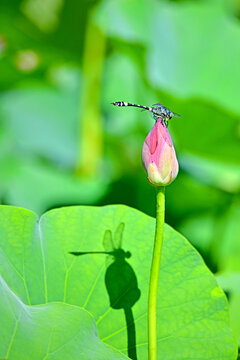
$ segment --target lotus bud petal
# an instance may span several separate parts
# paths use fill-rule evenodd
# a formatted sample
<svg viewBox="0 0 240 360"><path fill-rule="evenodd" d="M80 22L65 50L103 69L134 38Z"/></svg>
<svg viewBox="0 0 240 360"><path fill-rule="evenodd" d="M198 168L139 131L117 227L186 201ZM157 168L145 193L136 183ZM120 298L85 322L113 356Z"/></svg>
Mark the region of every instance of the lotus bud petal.
<svg viewBox="0 0 240 360"><path fill-rule="evenodd" d="M149 182L156 186L165 186L171 183L176 177L178 173L179 168L174 147L170 136L165 124L164 123L161 118L158 118L154 126L150 132L147 136L144 142L142 150L142 159L144 167L147 173Z"/></svg>

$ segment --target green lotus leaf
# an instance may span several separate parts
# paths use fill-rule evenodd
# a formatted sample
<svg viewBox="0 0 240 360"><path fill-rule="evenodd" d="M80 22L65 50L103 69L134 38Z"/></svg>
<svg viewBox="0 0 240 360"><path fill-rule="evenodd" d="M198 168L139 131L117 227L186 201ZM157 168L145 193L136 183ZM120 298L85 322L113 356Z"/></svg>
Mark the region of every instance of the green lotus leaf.
<svg viewBox="0 0 240 360"><path fill-rule="evenodd" d="M8 360L43 359L53 360L60 359L83 359L90 360L94 358L105 360L116 359L123 360L128 358L101 342L97 335L97 331L95 323L92 317L87 311L75 306L62 303L54 303L37 306L29 306L24 304L8 287L0 275L0 313L2 325L0 333L1 334L0 357Z"/></svg>
<svg viewBox="0 0 240 360"><path fill-rule="evenodd" d="M143 360L147 359L147 303L149 276L155 224L154 219L136 210L120 205L101 207L67 207L49 211L39 219L32 211L8 206L0 206L0 273L10 289L27 305L36 309L42 308L48 310L50 318L51 302L59 302L63 305L81 307L92 314L96 322L100 339L134 359ZM165 224L164 237L158 297L158 356L166 360L179 359L221 359L236 360L236 343L229 325L229 315L226 297L217 284L215 279L196 250L189 244L187 240L169 226ZM35 347L31 341L31 360L37 350L41 339L37 335L34 339ZM2 331L9 326L10 319L5 316ZM86 343L91 349L96 347L90 336ZM67 320L62 323L63 329L68 337ZM34 335L31 330L25 329L25 337ZM0 346L0 356L6 356L6 351ZM85 332L85 323L78 332ZM68 252L76 252L80 256L74 256ZM12 334L5 341L9 344Z"/></svg>

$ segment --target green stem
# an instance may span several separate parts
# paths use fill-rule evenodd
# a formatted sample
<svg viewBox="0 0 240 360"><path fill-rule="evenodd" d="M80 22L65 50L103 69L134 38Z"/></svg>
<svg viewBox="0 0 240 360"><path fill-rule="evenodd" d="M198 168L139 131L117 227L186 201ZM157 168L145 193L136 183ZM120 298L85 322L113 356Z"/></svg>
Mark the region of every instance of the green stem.
<svg viewBox="0 0 240 360"><path fill-rule="evenodd" d="M160 266L162 245L163 241L164 211L165 213L165 187L158 187L157 190L156 216L156 221L155 238L151 268L149 289L148 310L148 348L149 360L157 360L157 299L158 283Z"/></svg>

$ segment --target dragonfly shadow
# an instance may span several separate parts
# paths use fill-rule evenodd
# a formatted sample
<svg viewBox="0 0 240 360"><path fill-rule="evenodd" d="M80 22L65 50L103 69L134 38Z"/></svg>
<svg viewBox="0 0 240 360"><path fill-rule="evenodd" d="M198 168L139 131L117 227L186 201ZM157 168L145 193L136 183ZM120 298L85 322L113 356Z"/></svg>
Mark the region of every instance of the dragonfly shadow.
<svg viewBox="0 0 240 360"><path fill-rule="evenodd" d="M118 310L121 309L124 311L127 331L127 340L128 356L133 360L137 360L136 343L136 331L132 308L139 299L141 294L139 287L138 289L137 277L132 267L126 259L130 259L131 255L130 251L125 251L120 247L113 247L112 251L80 252L71 252L69 253L76 256L93 254L105 254L112 258L112 260L109 264L109 258L105 274L105 284L109 299L111 308ZM115 233L115 241L119 236L121 241L124 227L122 222L118 227ZM104 239L103 244L106 249L110 247L106 245L106 240L111 239L113 245L111 230L107 230L104 235Z"/></svg>
<svg viewBox="0 0 240 360"><path fill-rule="evenodd" d="M109 295L110 305L113 309L123 309L124 311L127 330L128 351L128 355L131 359L135 360L137 359L136 348L136 332L134 319L132 309L135 303L139 300L140 296L140 291L138 287L136 274L130 264L125 260L131 256L131 252L126 252L121 249L116 249L114 256L114 262L110 265L108 267L105 274L105 283L108 294Z"/></svg>

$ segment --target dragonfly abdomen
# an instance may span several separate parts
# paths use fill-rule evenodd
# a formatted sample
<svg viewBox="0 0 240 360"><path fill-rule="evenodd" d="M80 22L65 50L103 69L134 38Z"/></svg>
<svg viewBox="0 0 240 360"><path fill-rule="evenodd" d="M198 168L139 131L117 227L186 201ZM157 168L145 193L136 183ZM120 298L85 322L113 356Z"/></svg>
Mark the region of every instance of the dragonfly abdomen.
<svg viewBox="0 0 240 360"><path fill-rule="evenodd" d="M151 111L152 109L151 107L143 106L144 105L133 104L128 102L118 101L119 102L114 102L112 103L113 105L122 107L125 106L125 107L128 106L136 107Z"/></svg>

